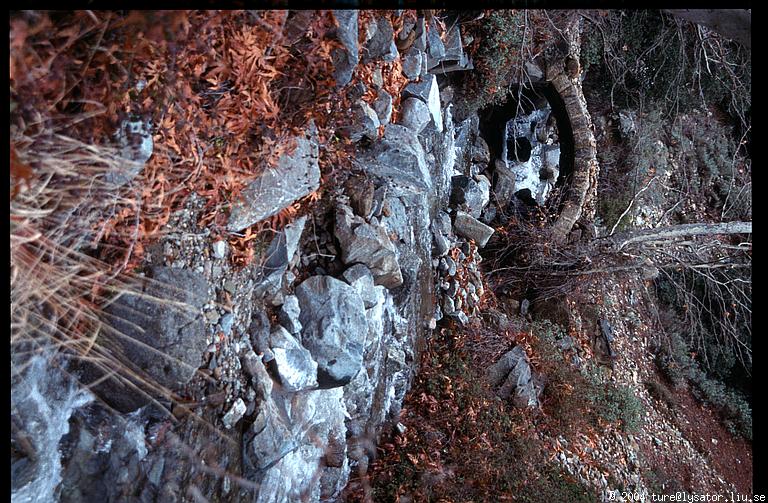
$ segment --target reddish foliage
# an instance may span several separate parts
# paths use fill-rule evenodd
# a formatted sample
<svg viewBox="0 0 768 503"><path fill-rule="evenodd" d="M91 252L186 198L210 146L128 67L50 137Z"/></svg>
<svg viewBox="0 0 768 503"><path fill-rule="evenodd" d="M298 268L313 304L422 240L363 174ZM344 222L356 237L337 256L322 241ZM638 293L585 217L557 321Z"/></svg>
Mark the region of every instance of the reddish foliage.
<svg viewBox="0 0 768 503"><path fill-rule="evenodd" d="M331 51L339 43L329 37L336 23L330 12L315 12L301 39L289 43L281 32L289 11L227 11L219 12L132 12L126 15L87 12L21 15L12 20L10 61L12 98L23 104L23 110L48 110L53 119L79 114L82 120L70 128L77 137L95 144L108 144L119 122L130 114L153 121L155 151L137 180L141 200L101 222L103 242L109 252L132 250L129 266L140 262L144 245L161 231L173 212L193 190L207 199L200 224L211 226L214 234L225 235L226 209L247 183L294 146L290 140L311 118L317 123L322 143L320 165L326 182L335 170L349 165L350 145L345 141L333 141L335 127L346 115L349 105L333 86ZM253 259L253 238L266 228L283 225L321 196L314 193L269 220L256 225L243 236L227 236L233 248L233 262L243 265ZM12 175L22 179L29 175L24 164L12 160ZM138 81L145 84L141 92L135 87ZM114 261L122 258L103 256Z"/></svg>

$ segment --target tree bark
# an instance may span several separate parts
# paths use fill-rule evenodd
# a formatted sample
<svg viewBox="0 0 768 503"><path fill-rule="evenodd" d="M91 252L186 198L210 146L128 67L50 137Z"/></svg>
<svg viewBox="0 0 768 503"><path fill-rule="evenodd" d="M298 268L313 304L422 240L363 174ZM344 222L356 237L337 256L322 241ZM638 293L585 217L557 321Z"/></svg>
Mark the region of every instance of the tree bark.
<svg viewBox="0 0 768 503"><path fill-rule="evenodd" d="M626 232L614 236L610 239L619 249L623 249L626 245L650 241L664 241L686 236L701 235L726 234L752 234L752 222L737 222L732 222L708 224L704 223L684 224L669 227Z"/></svg>
<svg viewBox="0 0 768 503"><path fill-rule="evenodd" d="M681 19L710 28L721 35L729 39L739 42L747 48L751 48L751 10L747 9L666 9L665 12Z"/></svg>

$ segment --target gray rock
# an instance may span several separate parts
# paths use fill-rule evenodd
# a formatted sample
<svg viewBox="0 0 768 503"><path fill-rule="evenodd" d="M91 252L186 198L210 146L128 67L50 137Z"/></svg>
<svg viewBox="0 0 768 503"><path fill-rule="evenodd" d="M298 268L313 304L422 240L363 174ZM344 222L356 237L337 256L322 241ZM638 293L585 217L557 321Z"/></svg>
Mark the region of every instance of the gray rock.
<svg viewBox="0 0 768 503"><path fill-rule="evenodd" d="M290 420L284 410L279 409L272 397L273 382L260 359L255 359L252 366L253 378L260 403L257 413L250 428L244 435L244 445L243 462L244 474L250 478L255 477L259 472L267 469L274 465L289 453L294 451L298 446L291 431Z"/></svg>
<svg viewBox="0 0 768 503"><path fill-rule="evenodd" d="M368 27L369 31L373 32L371 37L366 43L363 49L363 62L368 62L381 59L387 62L393 61L398 57L398 52L394 42L394 31L391 23L386 17L380 17Z"/></svg>
<svg viewBox="0 0 768 503"><path fill-rule="evenodd" d="M445 74L454 71L474 69L471 60L464 52L463 48L459 25L453 25L445 35L443 55L430 57L428 67L431 74Z"/></svg>
<svg viewBox="0 0 768 503"><path fill-rule="evenodd" d="M219 321L219 324L222 332L227 336L231 335L234 322L234 317L231 313L227 313L221 317Z"/></svg>
<svg viewBox="0 0 768 503"><path fill-rule="evenodd" d="M257 282L253 290L256 296L267 294L274 296L280 291L285 273L298 249L298 244L305 226L307 217L303 216L288 225L274 237L267 250L265 263L261 267L258 273Z"/></svg>
<svg viewBox="0 0 768 503"><path fill-rule="evenodd" d="M376 305L378 300L377 289L382 287L374 285L374 278L369 268L363 264L355 264L348 268L343 274L345 281L357 291L364 303L365 308L368 309Z"/></svg>
<svg viewBox="0 0 768 503"><path fill-rule="evenodd" d="M523 299L521 303L520 304L520 315L524 317L528 314L530 307L530 301L527 299Z"/></svg>
<svg viewBox="0 0 768 503"><path fill-rule="evenodd" d="M464 54L460 32L460 24L456 24L446 33L444 47L445 52L444 59L449 60L461 60Z"/></svg>
<svg viewBox="0 0 768 503"><path fill-rule="evenodd" d="M381 68L376 68L372 74L372 82L375 88L378 89L382 88L384 84Z"/></svg>
<svg viewBox="0 0 768 503"><path fill-rule="evenodd" d="M446 271L449 276L455 276L457 271L457 264L451 257L447 256L440 260L445 260L447 267L447 271Z"/></svg>
<svg viewBox="0 0 768 503"><path fill-rule="evenodd" d="M526 72L533 82L544 80L544 73L537 63L531 62L526 62L524 66Z"/></svg>
<svg viewBox="0 0 768 503"><path fill-rule="evenodd" d="M354 70L359 61L358 52L358 12L355 10L334 10L333 14L338 24L338 28L336 32L336 37L342 44L344 48L336 48L332 51L332 55L334 70L334 76L337 87L342 87L346 85L350 82Z"/></svg>
<svg viewBox="0 0 768 503"><path fill-rule="evenodd" d="M271 329L269 319L264 311L256 306L253 313L251 322L248 330L252 346L255 351L264 355L264 361L267 362L273 358L269 345L269 340Z"/></svg>
<svg viewBox="0 0 768 503"><path fill-rule="evenodd" d="M436 22L433 18L430 22L429 29L427 33L427 53L430 60L435 60L435 62L439 61L444 58L446 53L445 46L439 34ZM430 69L435 64L429 64Z"/></svg>
<svg viewBox="0 0 768 503"><path fill-rule="evenodd" d="M155 486L159 486L165 463L165 458L159 458L152 466L147 478L150 483Z"/></svg>
<svg viewBox="0 0 768 503"><path fill-rule="evenodd" d="M443 132L443 125L442 112L440 102L440 94L438 84L435 76L433 75L419 82L409 84L404 90L403 97L415 97L421 100L427 105L436 130L439 132Z"/></svg>
<svg viewBox="0 0 768 503"><path fill-rule="evenodd" d="M342 252L342 261L348 265L359 263L365 264L371 270L376 284L391 288L395 288L403 284L403 279L394 247L384 227L366 223L362 218L355 216L349 206L341 205L337 208L335 234L340 244Z"/></svg>
<svg viewBox="0 0 768 503"><path fill-rule="evenodd" d="M490 226L491 224L497 216L498 213L496 205L492 205L486 207L480 217L480 221Z"/></svg>
<svg viewBox="0 0 768 503"><path fill-rule="evenodd" d="M491 386L497 386L503 382L503 386L497 391L498 395L505 399L512 397L512 401L515 406L522 407L537 406L540 389L533 379L529 360L522 346L517 346L512 350L508 352L495 364L490 367L487 374Z"/></svg>
<svg viewBox="0 0 768 503"><path fill-rule="evenodd" d="M542 155L543 165L548 168L555 170L559 173L560 155L560 149L559 145L546 145L542 147ZM556 174L555 179L558 178Z"/></svg>
<svg viewBox="0 0 768 503"><path fill-rule="evenodd" d="M497 180L493 190L498 204L501 208L505 208L511 202L515 192L516 182L516 176L514 172L504 161L496 160L495 169Z"/></svg>
<svg viewBox="0 0 768 503"><path fill-rule="evenodd" d="M272 454L268 457L274 460L262 468L262 473L258 473L259 492L253 503L273 503L293 501L317 501L336 500L347 481L349 473L345 440L347 435L344 419L345 411L340 388L297 393L291 400L289 412L283 420L293 426L293 438L281 446L279 458ZM245 470L248 476L251 470Z"/></svg>
<svg viewBox="0 0 768 503"><path fill-rule="evenodd" d="M491 184L487 177L483 175L478 175L474 177L477 184L478 191L476 204L481 208L481 211L487 206L490 200L490 192ZM476 215L479 216L480 212Z"/></svg>
<svg viewBox="0 0 768 503"><path fill-rule="evenodd" d="M361 168L369 173L386 179L400 186L409 186L414 192L423 192L432 188L432 177L425 159L425 153L417 135L413 135L413 131L403 126L389 123L386 127L383 137L367 152L359 157L356 161Z"/></svg>
<svg viewBox="0 0 768 503"><path fill-rule="evenodd" d="M231 294L235 294L237 290L237 283L234 281L230 279L224 281L222 286L225 291Z"/></svg>
<svg viewBox="0 0 768 503"><path fill-rule="evenodd" d="M479 218L483 210L489 201L490 193L490 184L485 176L479 175L478 182L465 175L457 175L452 178L452 189L450 201L452 205L465 209L471 215L475 218Z"/></svg>
<svg viewBox="0 0 768 503"><path fill-rule="evenodd" d="M442 302L442 312L446 314L446 315L450 315L456 312L455 302L453 298L448 296L444 296Z"/></svg>
<svg viewBox="0 0 768 503"><path fill-rule="evenodd" d="M461 211L457 211L454 226L455 232L459 235L468 239L474 240L477 246L481 248L485 246L492 235L496 231L491 227L487 226L470 215Z"/></svg>
<svg viewBox="0 0 768 503"><path fill-rule="evenodd" d="M470 162L477 163L486 164L490 162L490 152L487 143L483 138L484 137L477 135L472 145L470 152Z"/></svg>
<svg viewBox="0 0 768 503"><path fill-rule="evenodd" d="M412 97L407 99L402 103L401 110L400 123L404 126L412 130L418 134L421 133L429 122L431 118L429 110L426 104L418 98Z"/></svg>
<svg viewBox="0 0 768 503"><path fill-rule="evenodd" d="M447 254L452 244L452 227L450 215L444 211L440 211L437 215L431 226L434 239L437 256L441 257Z"/></svg>
<svg viewBox="0 0 768 503"><path fill-rule="evenodd" d="M442 61L429 70L429 73L436 75L446 74L457 71L466 71L474 69L471 59L464 55L460 61L450 61L446 60Z"/></svg>
<svg viewBox="0 0 768 503"><path fill-rule="evenodd" d="M241 398L237 398L228 412L224 415L222 419L222 423L224 424L225 428L230 429L237 424L237 423L244 415L246 410L246 406L244 402Z"/></svg>
<svg viewBox="0 0 768 503"><path fill-rule="evenodd" d="M446 236L451 237L452 235L452 224L450 214L443 210L438 212L435 219L435 223L440 231Z"/></svg>
<svg viewBox="0 0 768 503"><path fill-rule="evenodd" d="M382 89L379 89L376 100L374 102L373 107L381 125L385 125L389 123L392 113L392 97L387 92Z"/></svg>
<svg viewBox="0 0 768 503"><path fill-rule="evenodd" d="M279 325L270 334L270 346L274 356L273 362L284 388L290 391L298 391L317 386L317 374L318 366L309 351L303 347L286 329Z"/></svg>
<svg viewBox="0 0 768 503"><path fill-rule="evenodd" d="M365 101L359 100L353 108L352 114L349 125L342 129L342 133L353 141L358 141L365 137L373 140L378 138L378 128L381 125L377 114Z"/></svg>
<svg viewBox="0 0 768 503"><path fill-rule="evenodd" d="M205 325L201 310L207 299L209 285L203 276L193 271L156 266L149 270L149 279L143 279L140 294L124 293L105 309L110 326L102 337L107 337L110 342L103 347L114 347L113 356L129 369L145 372L150 380L171 390L177 390L189 382L197 369L202 363L202 357L207 347ZM143 393L111 377L94 386L91 390L120 412L130 412L148 403L150 398L144 394L153 392L143 384L130 379ZM88 384L102 378L104 372L94 366L86 365L83 384Z"/></svg>
<svg viewBox="0 0 768 503"><path fill-rule="evenodd" d="M469 322L469 319L467 315L462 311L457 311L453 313L452 312L451 316L458 320L462 325L462 326L466 326Z"/></svg>
<svg viewBox="0 0 768 503"><path fill-rule="evenodd" d="M436 256L442 257L446 255L449 250L452 242L439 231L433 228L432 232L434 240Z"/></svg>
<svg viewBox="0 0 768 503"><path fill-rule="evenodd" d="M415 47L411 47L404 55L402 59L402 73L411 81L416 81L421 76L422 64L422 59L427 57L424 53Z"/></svg>
<svg viewBox="0 0 768 503"><path fill-rule="evenodd" d="M220 240L212 243L212 249L215 258L219 259L223 259L226 255L227 249L227 244L224 240Z"/></svg>
<svg viewBox="0 0 768 503"><path fill-rule="evenodd" d="M426 51L427 47L427 32L425 23L425 19L423 16L419 16L417 20L414 28L416 31L416 37L413 44L413 47L421 51Z"/></svg>
<svg viewBox="0 0 768 503"><path fill-rule="evenodd" d="M367 324L363 300L352 287L330 276L313 276L301 283L295 290L301 310L300 319L302 326L302 341L318 365L318 384L323 388L343 386L351 381L362 367L364 342L367 332Z"/></svg>
<svg viewBox="0 0 768 503"><path fill-rule="evenodd" d="M302 326L299 320L300 310L298 300L295 295L287 295L284 299L278 318L282 326L290 333L294 335L300 334Z"/></svg>
<svg viewBox="0 0 768 503"><path fill-rule="evenodd" d="M228 230L238 232L262 220L278 213L298 199L307 195L319 187L320 173L318 162L319 147L317 141L317 129L311 122L307 133L298 137L296 149L291 154L286 153L281 156L275 169L268 168L241 193L240 197L233 201L232 209L227 226Z"/></svg>
<svg viewBox="0 0 768 503"><path fill-rule="evenodd" d="M141 171L153 152L152 126L149 120L136 119L132 120L127 119L122 121L116 134L116 141L120 149L120 156L124 162L115 163L118 168L105 174L105 181L109 184L119 187L132 181Z"/></svg>

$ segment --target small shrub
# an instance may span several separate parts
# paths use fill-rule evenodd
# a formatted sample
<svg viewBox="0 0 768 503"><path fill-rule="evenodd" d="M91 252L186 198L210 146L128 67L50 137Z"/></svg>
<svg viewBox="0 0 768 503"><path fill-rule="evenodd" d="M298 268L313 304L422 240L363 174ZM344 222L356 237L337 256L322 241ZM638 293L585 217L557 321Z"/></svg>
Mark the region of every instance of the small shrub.
<svg viewBox="0 0 768 503"><path fill-rule="evenodd" d="M656 363L663 375L669 379L672 384L679 386L686 382L693 384L692 392L698 399L715 407L720 413L726 425L732 433L741 435L750 440L752 439L752 419L751 408L746 398L740 393L728 387L718 380L712 378L703 371L692 357L688 345L678 332L671 332L664 343L657 349Z"/></svg>
<svg viewBox="0 0 768 503"><path fill-rule="evenodd" d="M605 420L611 423L621 423L624 431L628 433L635 433L642 427L645 411L642 401L636 396L632 389L626 386L607 383L603 389L597 388L598 392L591 396L593 405L597 408L596 413Z"/></svg>
<svg viewBox="0 0 768 503"><path fill-rule="evenodd" d="M536 370L542 373L546 380L543 396L544 407L554 422L554 426L566 436L579 431L588 423L589 410L585 407L585 389L589 385L578 369L569 364L555 342L565 335L563 328L548 321L534 323L533 328L536 338L533 344L533 351L538 363Z"/></svg>
<svg viewBox="0 0 768 503"><path fill-rule="evenodd" d="M545 465L533 482L525 485L518 494L518 500L523 501L562 501L572 503L587 503L600 501L596 495L587 492L586 487L569 474L565 472L559 464L552 462Z"/></svg>
<svg viewBox="0 0 768 503"><path fill-rule="evenodd" d="M563 328L548 322L534 324L537 338L534 344L534 351L540 362L539 370L546 376L545 403L548 412L554 420L557 427L567 435L582 430L589 422L594 426L599 426L599 419L615 424L620 423L625 431L629 433L636 432L642 425L644 414L643 404L629 387L612 383L606 379L601 368L594 365L586 365L580 370L568 363L555 343L565 335Z"/></svg>
<svg viewBox="0 0 768 503"><path fill-rule="evenodd" d="M555 42L560 41L560 35L555 33L552 25L560 22L559 15L533 10L494 10L480 21L465 25L466 33L470 35L477 41L467 49L473 61L474 71L461 73L460 97L457 101L457 116L465 117L491 104L497 104L506 98L512 85L526 81L524 63L533 59L535 54L543 54L547 57L555 56Z"/></svg>
<svg viewBox="0 0 768 503"><path fill-rule="evenodd" d="M665 403L672 409L677 403L674 393L669 388L669 387L658 379L653 378L645 383L645 386L652 397Z"/></svg>
<svg viewBox="0 0 768 503"><path fill-rule="evenodd" d="M520 49L523 42L523 12L510 10L496 10L483 19L483 23L470 28L472 35L481 41L472 57L475 69L470 77L463 80L462 84L463 90L462 95L466 101L466 108L472 111L478 110L504 97L515 70L519 69L521 65Z"/></svg>

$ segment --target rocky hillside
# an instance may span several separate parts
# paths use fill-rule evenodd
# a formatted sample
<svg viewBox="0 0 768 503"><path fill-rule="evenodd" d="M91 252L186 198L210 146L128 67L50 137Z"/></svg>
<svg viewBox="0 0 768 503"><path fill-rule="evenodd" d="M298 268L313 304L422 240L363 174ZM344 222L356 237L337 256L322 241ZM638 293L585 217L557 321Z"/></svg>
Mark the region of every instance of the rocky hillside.
<svg viewBox="0 0 768 503"><path fill-rule="evenodd" d="M601 219L619 217L600 182L617 183L608 153L635 136L643 121L624 110L618 137L602 93L585 80L587 21L575 13L452 11L342 11L106 12L12 14L11 19L11 125L12 501L628 501L635 494L689 493L752 494L751 416L746 440L744 407L731 414L702 383L714 382L689 357L685 376L672 383L663 364L660 334L671 326L657 288L666 266L593 244L614 234ZM668 203L684 177L669 175L664 192L627 208L629 233L661 214L654 227L677 224ZM680 165L687 150L662 143L654 167ZM735 173L724 205L743 204ZM751 237L728 248L751 258ZM527 50L511 52L501 36L517 37ZM725 143L723 149L748 170L747 158ZM751 221L751 207L733 218Z"/></svg>

